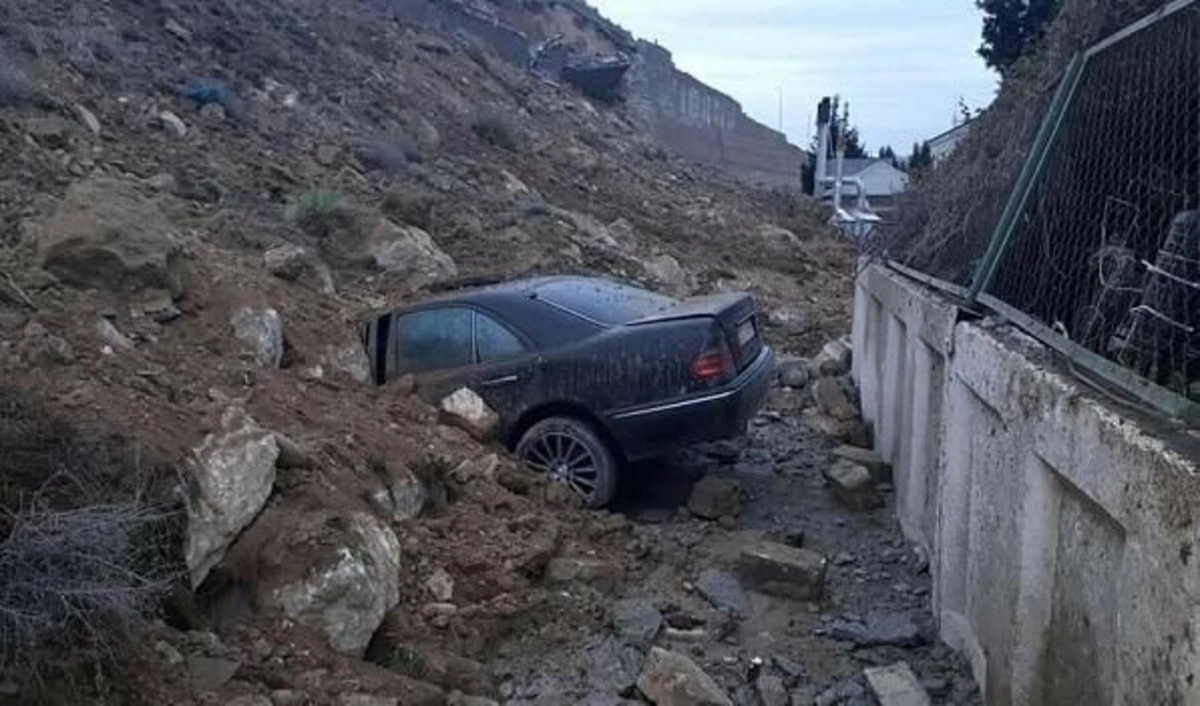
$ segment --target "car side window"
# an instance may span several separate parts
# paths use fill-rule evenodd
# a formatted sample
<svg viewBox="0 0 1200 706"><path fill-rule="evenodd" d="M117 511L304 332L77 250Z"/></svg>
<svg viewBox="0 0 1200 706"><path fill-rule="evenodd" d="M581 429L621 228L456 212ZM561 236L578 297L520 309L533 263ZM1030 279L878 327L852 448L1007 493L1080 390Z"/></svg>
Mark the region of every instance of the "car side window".
<svg viewBox="0 0 1200 706"><path fill-rule="evenodd" d="M476 345L479 361L485 363L497 361L518 356L526 352L526 347L516 335L503 325L484 314L476 313Z"/></svg>
<svg viewBox="0 0 1200 706"><path fill-rule="evenodd" d="M473 364L473 312L465 308L446 307L415 312L397 317L394 326L394 354L392 370L394 375L399 375L457 368Z"/></svg>

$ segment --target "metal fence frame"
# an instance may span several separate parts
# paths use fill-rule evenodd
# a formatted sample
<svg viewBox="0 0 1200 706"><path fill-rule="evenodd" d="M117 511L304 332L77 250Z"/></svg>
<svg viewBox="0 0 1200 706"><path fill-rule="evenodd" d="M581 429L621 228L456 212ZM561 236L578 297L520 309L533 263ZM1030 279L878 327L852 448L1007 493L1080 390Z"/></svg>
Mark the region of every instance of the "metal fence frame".
<svg viewBox="0 0 1200 706"><path fill-rule="evenodd" d="M967 288L923 273L895 261L889 261L888 265L897 272L937 289L962 302L965 309L985 308L1004 318L1064 356L1073 367L1077 366L1162 414L1189 422L1200 422L1200 403L1150 381L1133 370L1103 356L1076 342L1030 315L986 293L1012 242L1018 219L1039 179L1089 61L1099 53L1176 13L1197 5L1200 0L1173 0L1151 14L1115 33L1073 57L1060 80L1055 94L1037 132L1031 149L994 230L987 250Z"/></svg>

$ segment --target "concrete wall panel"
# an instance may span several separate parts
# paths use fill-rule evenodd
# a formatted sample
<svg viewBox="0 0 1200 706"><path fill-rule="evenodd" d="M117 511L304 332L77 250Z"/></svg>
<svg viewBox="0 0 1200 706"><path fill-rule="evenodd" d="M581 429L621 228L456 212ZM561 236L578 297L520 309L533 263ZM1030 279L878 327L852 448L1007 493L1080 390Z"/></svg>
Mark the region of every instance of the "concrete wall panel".
<svg viewBox="0 0 1200 706"><path fill-rule="evenodd" d="M1195 458L1186 457L1070 378L1047 368L1045 350L1036 342L1003 326L957 321L956 309L941 297L885 268L871 265L858 278L854 312L854 373L862 396L864 415L876 431L877 447L896 468L896 513L906 535L929 550L934 578L934 607L943 639L967 655L989 704L1047 706L1062 704L1200 704L1200 557L1200 479Z"/></svg>

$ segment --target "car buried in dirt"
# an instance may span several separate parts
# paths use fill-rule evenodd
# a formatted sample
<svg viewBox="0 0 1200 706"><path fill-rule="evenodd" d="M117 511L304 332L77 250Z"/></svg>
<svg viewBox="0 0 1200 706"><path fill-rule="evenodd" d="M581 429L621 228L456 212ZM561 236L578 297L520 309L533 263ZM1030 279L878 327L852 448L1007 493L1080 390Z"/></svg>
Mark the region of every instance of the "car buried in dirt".
<svg viewBox="0 0 1200 706"><path fill-rule="evenodd" d="M366 323L363 335L375 382L381 386L406 374L414 377L418 395L433 404L463 387L480 395L500 417L500 439L530 468L568 485L591 507L604 506L615 496L619 471L631 462L653 458L687 445L739 436L765 401L773 366L773 353L760 336L754 299L746 293L728 293L678 300L624 284L596 278L562 276L520 280L445 294L377 316Z"/></svg>

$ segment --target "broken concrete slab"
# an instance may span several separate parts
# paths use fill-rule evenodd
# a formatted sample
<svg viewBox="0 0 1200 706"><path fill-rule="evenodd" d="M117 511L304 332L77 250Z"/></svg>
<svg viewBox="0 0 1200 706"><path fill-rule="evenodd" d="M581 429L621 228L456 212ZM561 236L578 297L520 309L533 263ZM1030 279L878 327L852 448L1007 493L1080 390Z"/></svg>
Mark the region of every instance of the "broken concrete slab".
<svg viewBox="0 0 1200 706"><path fill-rule="evenodd" d="M838 460L827 471L825 475L830 482L836 501L852 511L867 511L879 508L884 505L882 498L876 491L870 472L865 467L843 460Z"/></svg>
<svg viewBox="0 0 1200 706"><path fill-rule="evenodd" d="M729 611L737 616L745 615L748 609L748 601L744 591L736 576L728 572L714 568L704 569L698 578L695 585L700 594L716 608Z"/></svg>
<svg viewBox="0 0 1200 706"><path fill-rule="evenodd" d="M813 551L772 542L760 541L751 544L743 549L739 558L739 576L752 587L764 593L800 600L819 600L823 595L827 561L824 556Z"/></svg>
<svg viewBox="0 0 1200 706"><path fill-rule="evenodd" d="M822 413L840 421L850 421L859 418L859 411L839 378L831 377L821 377L813 384L813 395L818 408Z"/></svg>
<svg viewBox="0 0 1200 706"><path fill-rule="evenodd" d="M637 681L637 687L650 702L659 706L733 706L732 702L711 677L704 672L688 657L654 646Z"/></svg>
<svg viewBox="0 0 1200 706"><path fill-rule="evenodd" d="M905 647L918 647L926 643L926 639L909 612L889 612L877 611L869 614L864 622L853 620L840 619L834 622L829 631L829 635L832 639L854 643L856 647L873 647L882 646Z"/></svg>
<svg viewBox="0 0 1200 706"><path fill-rule="evenodd" d="M788 691L780 677L765 674L758 677L755 686L759 699L763 706L789 706L790 700Z"/></svg>
<svg viewBox="0 0 1200 706"><path fill-rule="evenodd" d="M869 471L873 480L877 483L892 483L893 475L891 465L887 463L877 451L850 445L843 445L834 449L831 453L833 460L842 459L864 467Z"/></svg>
<svg viewBox="0 0 1200 706"><path fill-rule="evenodd" d="M881 706L930 706L931 700L906 662L900 662L887 666L864 669L864 675Z"/></svg>
<svg viewBox="0 0 1200 706"><path fill-rule="evenodd" d="M648 599L627 599L616 602L613 606L611 613L611 620L614 630L619 637L637 644L649 643L657 634L663 623L663 617L652 601Z"/></svg>
<svg viewBox="0 0 1200 706"><path fill-rule="evenodd" d="M705 477L694 486L687 506L693 514L703 519L716 520L725 516L735 517L741 512L741 486L738 480L710 475Z"/></svg>

